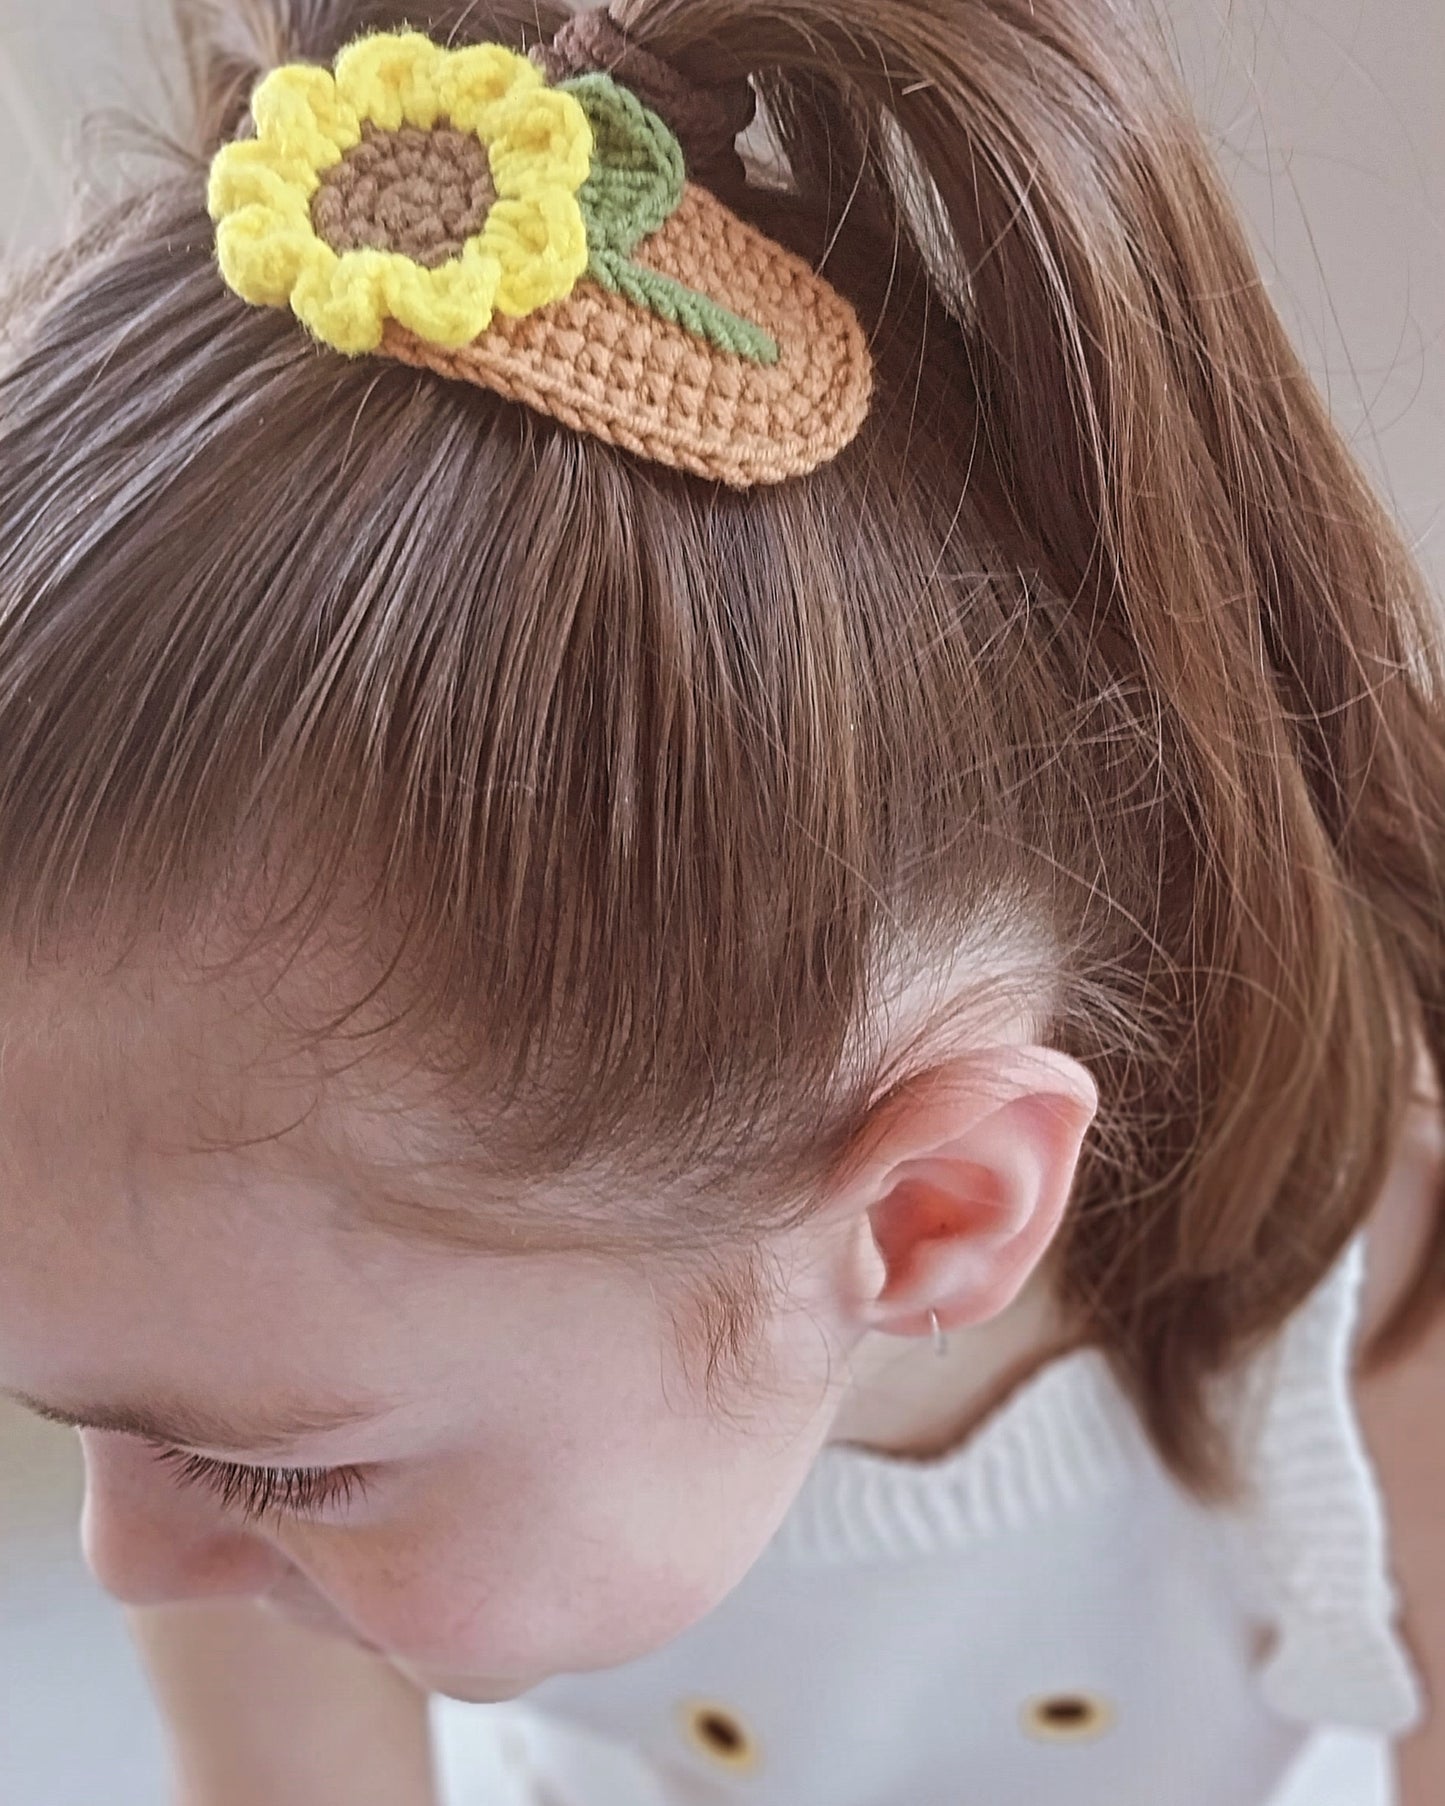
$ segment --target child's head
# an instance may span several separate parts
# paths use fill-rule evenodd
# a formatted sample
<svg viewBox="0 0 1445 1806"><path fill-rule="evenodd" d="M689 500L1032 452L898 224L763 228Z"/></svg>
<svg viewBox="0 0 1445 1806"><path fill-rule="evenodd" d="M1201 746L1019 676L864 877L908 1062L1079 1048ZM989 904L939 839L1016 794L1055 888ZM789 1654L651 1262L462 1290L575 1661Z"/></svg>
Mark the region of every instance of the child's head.
<svg viewBox="0 0 1445 1806"><path fill-rule="evenodd" d="M625 1658L684 1628L756 1557L826 1435L857 1339L997 1314L1056 1245L1052 1284L1130 1382L1166 1455L1196 1479L1211 1473L1201 1382L1298 1302L1369 1207L1409 1085L1416 1026L1440 1052L1445 771L1437 648L1422 583L1295 362L1153 39L1103 0L632 0L614 9L633 37L704 85L754 76L779 158L767 190L720 161L693 170L743 215L825 265L871 335L877 390L858 439L809 477L739 494L643 461L469 386L320 348L283 312L245 307L219 280L203 172L266 65L330 59L361 30L397 25L400 7L271 1L188 38L199 98L194 162L109 214L17 295L0 411L0 886L4 913L0 1384L59 1407L150 1408L180 1448L366 1474L369 1495L245 1526L139 1439L90 1434L92 1559L122 1593L254 1589L333 1616L462 1691ZM529 4L407 6L411 26L522 45L554 27ZM360 1404L364 1422L262 1445L175 1416L318 1417Z"/></svg>
<svg viewBox="0 0 1445 1806"><path fill-rule="evenodd" d="M335 994L327 963L290 973L262 997L253 981L179 980L165 956L134 960L124 984L90 975L7 986L7 1256L0 1366L6 1385L102 1427L86 1433L88 1555L101 1581L133 1603L259 1592L302 1619L347 1625L441 1690L472 1696L638 1655L697 1619L743 1576L795 1494L838 1409L848 1352L867 1322L912 1335L933 1298L946 1321L986 1312L1025 1277L1055 1222L1093 1097L1061 1060L998 1067L1014 1092L986 1114L936 1080L879 1128L869 1159L809 1222L778 1229L785 1198L739 1155L737 1172L694 1181L608 1157L534 1182L470 1156L464 1169L418 1170L421 1150L440 1156L427 1082L400 1065L337 1073L281 1033L277 1006L324 1011ZM360 1471L360 1480L270 1482L276 1509L248 1524L265 1483L255 1471L188 1484L184 1459L108 1426L234 1463ZM998 1195L961 1196L947 1169L967 1158L997 1177ZM877 1254L859 1232L867 1200L882 1191ZM767 1267L744 1291L747 1256L765 1254Z"/></svg>

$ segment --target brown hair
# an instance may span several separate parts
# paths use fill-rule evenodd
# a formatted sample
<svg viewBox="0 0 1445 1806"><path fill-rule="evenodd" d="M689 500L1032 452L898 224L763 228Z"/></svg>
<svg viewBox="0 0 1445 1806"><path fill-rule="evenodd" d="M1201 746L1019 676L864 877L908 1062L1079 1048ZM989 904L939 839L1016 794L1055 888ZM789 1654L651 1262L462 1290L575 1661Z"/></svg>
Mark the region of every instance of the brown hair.
<svg viewBox="0 0 1445 1806"><path fill-rule="evenodd" d="M269 932L348 920L389 1013L459 1111L488 1102L488 1155L540 1170L605 1149L734 1181L695 1185L688 1210L622 1225L627 1238L742 1249L809 1193L896 1071L859 1035L892 966L971 943L1019 948L1009 981L1053 996L1050 1038L1091 1066L1103 1099L1060 1254L1063 1283L1180 1474L1203 1485L1221 1474L1202 1382L1281 1323L1360 1226L1380 1186L1412 1089L1415 1035L1445 1055L1445 753L1439 640L1423 579L1286 340L1155 28L1104 0L617 0L629 33L702 85L752 75L788 181L769 190L718 171L725 199L826 267L873 334L879 399L858 442L810 478L740 497L641 463L473 389L316 348L285 314L243 307L219 282L203 200L206 156L239 125L257 71L286 58L327 60L360 29L406 21L439 35L532 43L558 20L529 1L273 0L180 12L198 97L190 162L119 206L17 298L0 408L0 921L17 944L194 918L229 894ZM1445 1277L1442 1238L1394 1329L1424 1321Z"/></svg>

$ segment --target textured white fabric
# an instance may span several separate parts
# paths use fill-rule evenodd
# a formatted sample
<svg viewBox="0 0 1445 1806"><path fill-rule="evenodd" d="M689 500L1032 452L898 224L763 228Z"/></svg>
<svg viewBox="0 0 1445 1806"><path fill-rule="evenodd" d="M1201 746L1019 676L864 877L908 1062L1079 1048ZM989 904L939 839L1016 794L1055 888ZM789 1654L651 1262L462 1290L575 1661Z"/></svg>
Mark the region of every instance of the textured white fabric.
<svg viewBox="0 0 1445 1806"><path fill-rule="evenodd" d="M912 1463L836 1446L825 1450L778 1536L740 1587L713 1614L662 1651L609 1673L553 1680L513 1708L433 1703L449 1806L1090 1806L1391 1806L1388 1741L1417 1719L1419 1691L1396 1632L1382 1506L1351 1405L1349 1367L1364 1257L1359 1242L1237 1386L1232 1400L1249 1497L1230 1511L1205 1510L1168 1476L1102 1356L1084 1350L1048 1366L959 1450L936 1462Z"/></svg>

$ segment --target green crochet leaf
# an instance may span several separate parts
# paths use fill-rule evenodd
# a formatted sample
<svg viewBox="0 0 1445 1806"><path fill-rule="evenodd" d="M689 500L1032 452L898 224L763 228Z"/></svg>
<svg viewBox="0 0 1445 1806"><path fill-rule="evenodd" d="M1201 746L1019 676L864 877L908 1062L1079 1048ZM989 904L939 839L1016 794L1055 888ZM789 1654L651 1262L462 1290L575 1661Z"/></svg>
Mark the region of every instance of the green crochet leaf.
<svg viewBox="0 0 1445 1806"><path fill-rule="evenodd" d="M661 118L606 74L588 73L561 84L583 106L594 135L592 169L578 196L587 226L589 249L627 257L641 240L657 231L676 209L682 196L685 179L683 155L677 139Z"/></svg>
<svg viewBox="0 0 1445 1806"><path fill-rule="evenodd" d="M594 71L561 83L586 112L595 138L591 170L577 197L585 222L589 252L588 276L605 288L720 347L761 364L775 364L780 354L776 342L764 329L685 285L635 263L630 254L669 219L681 201L685 180L684 156L677 139L661 118L610 77Z"/></svg>

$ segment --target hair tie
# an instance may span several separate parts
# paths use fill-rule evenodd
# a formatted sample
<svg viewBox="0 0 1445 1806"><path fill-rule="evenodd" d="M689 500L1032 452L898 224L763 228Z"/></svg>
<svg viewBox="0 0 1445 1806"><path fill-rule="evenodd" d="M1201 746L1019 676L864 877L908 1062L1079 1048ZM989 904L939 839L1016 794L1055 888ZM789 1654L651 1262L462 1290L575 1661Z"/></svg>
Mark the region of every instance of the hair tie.
<svg viewBox="0 0 1445 1806"><path fill-rule="evenodd" d="M690 168L702 169L736 156L736 138L752 124L757 99L746 76L723 86L703 86L691 81L674 66L634 43L608 10L591 10L570 16L548 45L536 45L529 54L554 85L592 70L611 75L666 121L681 143Z"/></svg>
<svg viewBox="0 0 1445 1806"><path fill-rule="evenodd" d="M378 355L487 389L642 457L742 488L802 474L835 457L859 432L874 382L869 348L853 309L813 267L731 211L705 186L689 179L679 131L697 130L715 146L743 112L735 97L690 87L676 71L629 43L606 14L578 17L534 60L495 42L447 48L416 32L370 34L345 48L331 68L292 64L268 74L251 99L255 135L223 147L212 164L208 196L222 278L247 304L290 308L318 340L347 356Z"/></svg>

